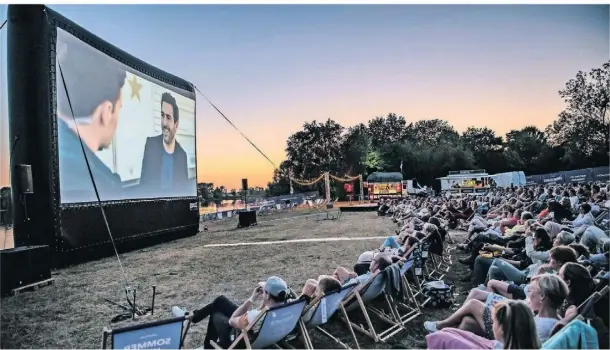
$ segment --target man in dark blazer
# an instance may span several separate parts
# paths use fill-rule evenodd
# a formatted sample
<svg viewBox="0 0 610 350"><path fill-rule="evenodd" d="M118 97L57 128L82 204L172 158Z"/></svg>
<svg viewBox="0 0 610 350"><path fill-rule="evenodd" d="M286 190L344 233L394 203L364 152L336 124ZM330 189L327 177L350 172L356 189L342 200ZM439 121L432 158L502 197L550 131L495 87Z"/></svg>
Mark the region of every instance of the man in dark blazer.
<svg viewBox="0 0 610 350"><path fill-rule="evenodd" d="M176 140L175 137L179 124L179 110L175 98L168 92L162 94L161 101L161 118L162 134L157 136L147 138L144 151L140 182L140 187L143 196L150 197L168 197L185 195L183 190L189 183L188 179L187 156L184 150Z"/></svg>

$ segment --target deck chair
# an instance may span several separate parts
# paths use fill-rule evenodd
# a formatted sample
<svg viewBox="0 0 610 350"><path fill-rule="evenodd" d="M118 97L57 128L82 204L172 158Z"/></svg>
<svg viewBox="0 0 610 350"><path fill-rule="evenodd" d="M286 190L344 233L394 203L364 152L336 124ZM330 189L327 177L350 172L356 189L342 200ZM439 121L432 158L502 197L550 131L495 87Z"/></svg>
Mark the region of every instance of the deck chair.
<svg viewBox="0 0 610 350"><path fill-rule="evenodd" d="M242 341L245 343L246 349L263 349L274 345L283 340L296 328L298 324L303 311L307 303L306 299L300 299L295 301L270 308L264 308L250 325L238 335L228 349L233 349ZM258 322L262 322L259 330L257 334L253 336L250 331ZM212 346L217 349L223 349L216 342L212 341Z"/></svg>
<svg viewBox="0 0 610 350"><path fill-rule="evenodd" d="M343 303L346 313L343 317L343 320L347 325L352 333L356 330L369 337L375 342L384 342L403 328L400 323L400 319L394 306L385 290L387 281L383 273L377 272L370 277L365 283L360 284L356 290L350 295L346 299ZM390 327L378 333L372 323L369 312L373 314L390 326ZM361 312L366 322L366 326L352 322L346 312L358 311L357 310ZM383 296L385 305L390 313L389 315L383 311L370 305L371 301ZM397 330L391 326L396 326L400 329Z"/></svg>
<svg viewBox="0 0 610 350"><path fill-rule="evenodd" d="M327 331L320 327L326 323L336 312L340 311L343 317L347 317L346 311L343 305L343 301L357 288L358 284L349 284L344 286L339 290L326 294L315 299L310 302L309 306L304 309L304 314L308 312L310 307L315 308L310 319L306 321L302 319L299 325L306 349L314 349L314 347L308 330L312 331L316 329L346 349L349 349L349 347ZM350 328L352 336L357 348L359 349L359 345L353 329Z"/></svg>
<svg viewBox="0 0 610 350"><path fill-rule="evenodd" d="M410 303L414 303L419 311L431 300L429 298L425 298L423 294L422 287L423 283L425 283L425 278L423 278L422 269L423 261L421 257L421 248L416 244L405 254L408 256L402 268L402 272L404 288L411 297L407 301L406 305L410 306ZM407 274L411 272L410 276Z"/></svg>
<svg viewBox="0 0 610 350"><path fill-rule="evenodd" d="M192 314L188 313L186 315L179 317L115 329L105 327L103 331L102 342L102 349L106 349L108 345L108 338L110 338L110 349L144 349L148 348L155 349L181 349L184 344L184 340L190 327L192 318Z"/></svg>
<svg viewBox="0 0 610 350"><path fill-rule="evenodd" d="M408 282L407 275L408 272L413 270L414 266L414 258L413 260L412 252L407 259L403 261L400 267L401 281L403 288L403 292L401 298L395 301L396 310L398 314L400 322L403 326L418 316L422 314L414 292L412 288ZM402 314L400 310L404 311Z"/></svg>

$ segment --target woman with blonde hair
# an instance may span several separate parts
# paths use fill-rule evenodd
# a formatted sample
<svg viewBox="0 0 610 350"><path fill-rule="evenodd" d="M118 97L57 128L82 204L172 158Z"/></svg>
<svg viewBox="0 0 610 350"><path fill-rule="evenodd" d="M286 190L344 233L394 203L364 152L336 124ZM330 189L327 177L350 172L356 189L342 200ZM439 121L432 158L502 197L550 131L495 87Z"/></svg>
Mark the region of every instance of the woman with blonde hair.
<svg viewBox="0 0 610 350"><path fill-rule="evenodd" d="M519 301L507 300L497 304L492 311L493 331L493 340L484 338L465 330L450 328L446 328L426 336L428 349L538 349L542 346L537 333L535 318L533 313L526 303Z"/></svg>
<svg viewBox="0 0 610 350"><path fill-rule="evenodd" d="M537 316L534 319L538 335L541 341L546 341L549 337L553 328L559 319L558 310L568 295L568 288L565 282L555 275L547 274L534 276L528 288L528 304L532 311L537 312ZM493 320L492 316L493 312L492 307L485 302L475 299L469 299L447 319L439 321L424 321L424 328L428 331L432 333L448 328L456 327L460 329L472 331L488 339L494 339Z"/></svg>
<svg viewBox="0 0 610 350"><path fill-rule="evenodd" d="M533 277L529 285L527 299L528 304L532 311L537 312L536 321L537 330L541 341L546 341L550 336L553 328L560 318L559 310L568 296L569 292L568 286L559 276L551 274L543 274Z"/></svg>

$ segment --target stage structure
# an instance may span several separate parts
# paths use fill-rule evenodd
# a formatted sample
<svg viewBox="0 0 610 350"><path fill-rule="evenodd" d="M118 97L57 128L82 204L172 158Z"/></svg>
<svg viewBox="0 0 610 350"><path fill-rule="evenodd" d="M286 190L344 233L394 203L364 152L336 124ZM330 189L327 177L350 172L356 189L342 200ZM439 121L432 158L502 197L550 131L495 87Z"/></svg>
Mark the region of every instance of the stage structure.
<svg viewBox="0 0 610 350"><path fill-rule="evenodd" d="M360 193L359 197L359 201L363 201L363 182L362 175L352 176L346 176L342 178L331 174L328 172L323 172L318 178L311 180L298 180L290 177L291 195L294 191L292 185L294 183L303 186L312 186L318 182L324 180L325 184L325 202L331 202L330 189L330 178L341 183L351 183L355 181L359 181L359 189Z"/></svg>
<svg viewBox="0 0 610 350"><path fill-rule="evenodd" d="M89 32L61 15L42 5L10 5L8 10L8 73L9 117L11 146L11 179L16 183L20 177L20 164L31 165L33 191L25 197L13 190L15 246L46 245L50 247L52 264L57 266L77 260L90 259L114 253L113 239L120 251L198 233L199 216L196 183L195 91L191 83L156 68L132 56ZM25 185L12 183L17 188Z"/></svg>

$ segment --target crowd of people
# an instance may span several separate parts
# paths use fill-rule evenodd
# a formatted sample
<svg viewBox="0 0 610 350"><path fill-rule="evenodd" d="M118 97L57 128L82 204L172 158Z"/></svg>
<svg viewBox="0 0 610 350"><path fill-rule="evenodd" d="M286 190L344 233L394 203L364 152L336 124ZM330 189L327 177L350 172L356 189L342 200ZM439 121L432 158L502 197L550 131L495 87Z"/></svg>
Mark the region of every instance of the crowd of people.
<svg viewBox="0 0 610 350"><path fill-rule="evenodd" d="M438 219L450 229L467 231L467 240L456 246L466 254L458 261L468 266L470 272L462 278L462 282L471 283L472 288L462 306L447 319L426 321L423 326L429 334L426 338L429 349L450 349L537 348L581 312L587 299L608 284L608 253L610 246L608 234L609 184L569 184L528 188L494 189L484 195L454 197L450 196L400 201L386 201L380 205L380 215L390 215L402 221L408 218L417 223ZM601 348L608 348L608 295L606 294L586 315L595 334L595 343Z"/></svg>
<svg viewBox="0 0 610 350"><path fill-rule="evenodd" d="M203 348L212 348L212 342L227 348L242 330L256 332L261 323L259 316L264 309L304 298L310 303L305 309L302 319L310 319L319 296L338 290L349 284L366 283L375 273L383 271L396 262L404 262L415 247L425 242L429 253L443 256L445 239L452 241L450 230L465 230L467 239L456 246L466 254L458 261L468 266L470 273L461 280L472 285L465 302L448 319L424 321L429 349L491 349L538 348L554 334L584 312L591 326L582 331L578 348L588 348L587 343L608 349L608 293L590 309L582 308L589 298L608 284L608 253L610 246L608 231L609 185L587 184L571 184L563 186L541 186L534 188L495 188L482 195L423 197L380 201L378 215L391 217L397 225L396 236L387 237L377 248L361 253L352 268L338 267L331 273L306 281L300 295L291 290L283 279L273 276L255 287L250 298L240 304L220 295L211 303L193 311L193 323L209 318ZM172 310L175 316L184 315L186 311L176 306Z"/></svg>

